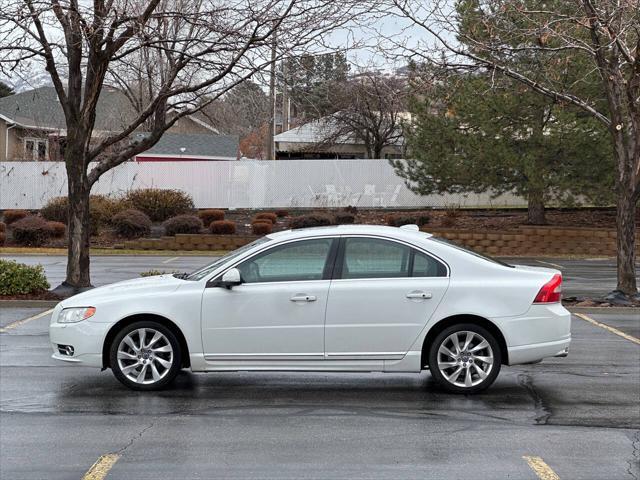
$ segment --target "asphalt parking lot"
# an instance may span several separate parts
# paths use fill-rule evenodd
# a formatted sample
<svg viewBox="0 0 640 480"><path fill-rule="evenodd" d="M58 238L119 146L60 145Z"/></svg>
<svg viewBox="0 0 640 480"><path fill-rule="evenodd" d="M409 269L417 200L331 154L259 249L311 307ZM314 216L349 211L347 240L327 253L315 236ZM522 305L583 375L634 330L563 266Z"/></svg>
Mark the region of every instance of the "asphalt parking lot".
<svg viewBox="0 0 640 480"><path fill-rule="evenodd" d="M561 270L563 274L563 290L565 296L598 296L613 290L616 285L615 259L597 259L533 258L518 257L502 259L510 263L552 268ZM95 286L113 283L117 281L138 277L141 272L152 270L171 272L190 272L212 261L217 257L209 256L162 256L150 255L124 256L104 255L92 257L91 262L92 281ZM50 283L54 288L64 280L66 271L66 256L39 256L25 255L19 256L5 255L3 258L16 260L30 265L43 264Z"/></svg>
<svg viewBox="0 0 640 480"><path fill-rule="evenodd" d="M99 458L103 469L85 477L118 479L283 478L532 479L639 479L640 473L640 345L575 316L570 357L549 360L537 365L505 367L492 389L478 396L455 396L440 392L428 374L296 374L268 373L180 374L171 390L141 394L124 388L110 373L53 362L48 341L49 314L41 315L42 309L0 309L0 475L2 479L81 479ZM639 314L592 314L588 317L631 335L638 335Z"/></svg>

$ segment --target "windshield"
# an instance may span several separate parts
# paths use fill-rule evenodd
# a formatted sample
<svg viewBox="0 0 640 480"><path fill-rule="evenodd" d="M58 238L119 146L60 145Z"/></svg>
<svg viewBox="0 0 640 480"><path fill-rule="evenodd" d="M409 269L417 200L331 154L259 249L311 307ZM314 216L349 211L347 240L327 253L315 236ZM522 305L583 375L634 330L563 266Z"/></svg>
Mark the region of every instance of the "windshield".
<svg viewBox="0 0 640 480"><path fill-rule="evenodd" d="M455 243L445 239L438 237L431 237L430 240L447 245L475 256L494 263L511 268L515 268L514 266L486 255L482 254L461 246Z"/></svg>
<svg viewBox="0 0 640 480"><path fill-rule="evenodd" d="M184 279L189 280L197 281L202 279L227 262L243 254L256 246L270 241L269 237L263 237L259 239L235 250L228 253L209 264L187 275Z"/></svg>

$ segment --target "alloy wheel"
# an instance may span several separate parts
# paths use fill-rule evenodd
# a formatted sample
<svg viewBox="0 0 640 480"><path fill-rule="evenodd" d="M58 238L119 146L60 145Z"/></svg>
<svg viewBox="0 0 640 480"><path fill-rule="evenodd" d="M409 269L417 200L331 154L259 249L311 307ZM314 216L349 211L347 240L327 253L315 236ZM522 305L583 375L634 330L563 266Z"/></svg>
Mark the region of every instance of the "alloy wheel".
<svg viewBox="0 0 640 480"><path fill-rule="evenodd" d="M437 362L439 371L448 382L458 387L467 388L481 384L490 374L494 365L494 354L490 343L479 333L471 331L457 331L446 337L439 347L437 354Z"/></svg>
<svg viewBox="0 0 640 480"><path fill-rule="evenodd" d="M163 379L170 372L174 359L174 352L169 340L162 332L147 327L133 330L123 337L118 346L117 353L117 358L119 369L125 377L134 383L148 385L156 383Z"/></svg>

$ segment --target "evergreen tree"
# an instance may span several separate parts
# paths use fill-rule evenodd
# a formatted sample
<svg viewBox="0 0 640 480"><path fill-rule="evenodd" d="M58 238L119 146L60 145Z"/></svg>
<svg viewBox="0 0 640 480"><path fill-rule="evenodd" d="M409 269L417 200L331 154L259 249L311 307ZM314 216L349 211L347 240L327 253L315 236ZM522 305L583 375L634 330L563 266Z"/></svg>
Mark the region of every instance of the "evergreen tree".
<svg viewBox="0 0 640 480"><path fill-rule="evenodd" d="M606 130L598 121L570 106L539 95L507 78L485 73L450 73L435 78L423 70L419 75L410 105L413 121L406 132L410 160L395 163L397 172L407 180L412 189L420 194L474 192L490 191L496 195L511 191L528 199L528 221L533 224L545 224L544 206L551 200L561 204L571 204L583 200L599 203L613 203L613 160Z"/></svg>
<svg viewBox="0 0 640 480"><path fill-rule="evenodd" d="M12 95L14 94L14 92L12 88L4 82L0 81L0 98Z"/></svg>
<svg viewBox="0 0 640 480"><path fill-rule="evenodd" d="M326 54L318 55L307 54L288 58L286 68L286 77L283 82L288 88L294 116L306 120L317 119L337 111L335 95L344 89L346 85L350 68L345 53L339 52Z"/></svg>

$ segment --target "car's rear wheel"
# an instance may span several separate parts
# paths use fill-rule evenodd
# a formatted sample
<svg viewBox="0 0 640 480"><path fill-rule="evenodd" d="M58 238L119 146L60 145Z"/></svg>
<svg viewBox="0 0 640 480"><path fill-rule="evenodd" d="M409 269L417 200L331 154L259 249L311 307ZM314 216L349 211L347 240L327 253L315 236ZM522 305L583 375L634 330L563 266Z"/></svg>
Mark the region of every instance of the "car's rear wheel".
<svg viewBox="0 0 640 480"><path fill-rule="evenodd" d="M477 393L486 389L494 382L501 368L501 352L499 344L493 335L485 329L475 324L456 324L445 329L434 339L429 350L429 368L434 379L446 390L453 393Z"/></svg>
<svg viewBox="0 0 640 480"><path fill-rule="evenodd" d="M161 389L173 380L181 368L181 353L180 344L175 334L162 324L152 321L139 321L126 326L115 336L110 349L110 364L116 378L127 387L137 390L154 390Z"/></svg>

